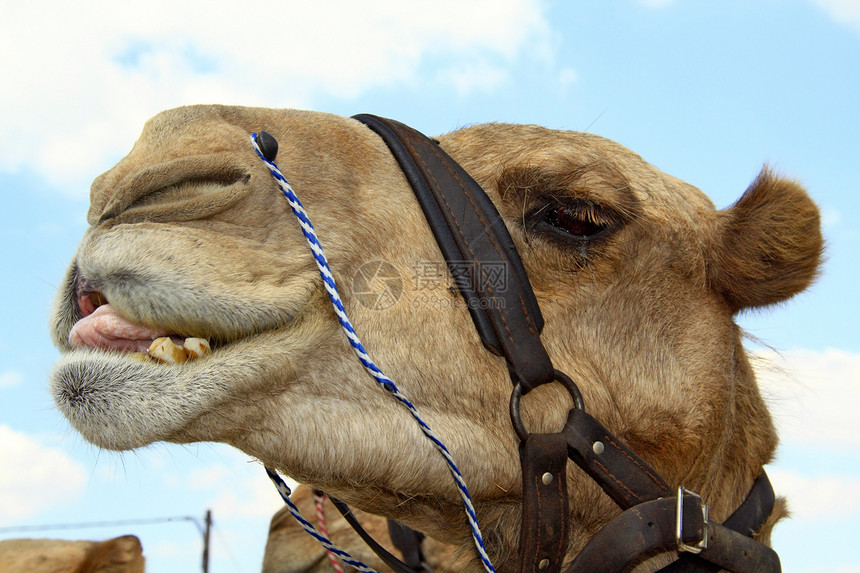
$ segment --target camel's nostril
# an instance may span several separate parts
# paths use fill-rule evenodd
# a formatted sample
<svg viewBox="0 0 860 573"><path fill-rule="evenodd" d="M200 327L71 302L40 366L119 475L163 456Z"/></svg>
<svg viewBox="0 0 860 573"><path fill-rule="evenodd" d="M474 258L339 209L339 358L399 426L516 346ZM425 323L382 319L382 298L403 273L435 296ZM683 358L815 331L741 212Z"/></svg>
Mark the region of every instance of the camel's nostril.
<svg viewBox="0 0 860 573"><path fill-rule="evenodd" d="M91 292L87 297L94 306L96 308L103 305L108 303L107 299L104 296L101 292Z"/></svg>

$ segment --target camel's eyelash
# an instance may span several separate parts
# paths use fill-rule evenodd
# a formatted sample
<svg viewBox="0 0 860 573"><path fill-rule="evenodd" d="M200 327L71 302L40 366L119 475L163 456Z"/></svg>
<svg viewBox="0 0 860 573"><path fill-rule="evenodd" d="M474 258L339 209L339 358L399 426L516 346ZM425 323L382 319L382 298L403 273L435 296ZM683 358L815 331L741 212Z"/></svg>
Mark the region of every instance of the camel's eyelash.
<svg viewBox="0 0 860 573"><path fill-rule="evenodd" d="M562 240L589 241L604 235L607 231L618 227L623 220L618 214L594 202L586 200L573 200L571 201L555 201L546 203L525 216L525 221L528 228L536 232L543 232Z"/></svg>

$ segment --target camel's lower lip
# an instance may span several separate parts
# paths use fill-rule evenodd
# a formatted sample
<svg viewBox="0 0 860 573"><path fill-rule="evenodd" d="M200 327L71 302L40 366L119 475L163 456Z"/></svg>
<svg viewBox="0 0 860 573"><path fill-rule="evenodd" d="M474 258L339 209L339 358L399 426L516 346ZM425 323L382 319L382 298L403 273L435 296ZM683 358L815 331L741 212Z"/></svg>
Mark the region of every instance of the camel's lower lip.
<svg viewBox="0 0 860 573"><path fill-rule="evenodd" d="M70 422L86 439L100 447L113 450L129 450L163 439L177 430L179 424L205 410L204 392L199 388L192 394L181 393L182 384L171 383L170 376L165 376L164 365L136 361L128 354L87 350L76 350L64 355L51 373L51 390L55 403ZM126 415L127 411L133 411L135 415Z"/></svg>
<svg viewBox="0 0 860 573"><path fill-rule="evenodd" d="M189 421L209 411L229 394L230 386L221 382L221 375L234 382L250 378L244 361L237 358L248 356L247 344L254 344L252 340L221 345L216 352L202 358L178 363L154 359L148 354L107 351L89 348L74 349L62 355L50 375L52 395L55 403L74 428L93 444L110 450L130 450L158 441L169 441ZM252 373L258 364L252 356L246 361Z"/></svg>

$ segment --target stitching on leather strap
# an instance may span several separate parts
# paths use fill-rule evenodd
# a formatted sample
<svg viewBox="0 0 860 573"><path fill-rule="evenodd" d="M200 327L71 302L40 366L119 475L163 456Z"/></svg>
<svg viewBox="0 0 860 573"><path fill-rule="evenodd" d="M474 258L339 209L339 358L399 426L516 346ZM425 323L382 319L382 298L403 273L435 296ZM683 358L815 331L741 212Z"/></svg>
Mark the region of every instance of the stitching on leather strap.
<svg viewBox="0 0 860 573"><path fill-rule="evenodd" d="M535 322L529 313L526 305L521 293L518 293L518 297L521 307L526 318L526 321L529 327L530 332L534 335L538 335Z"/></svg>
<svg viewBox="0 0 860 573"><path fill-rule="evenodd" d="M542 512L542 497L540 485L538 483L538 476L534 476L533 490L537 492L537 502L538 524L543 523ZM533 569L539 555L541 544L536 542L534 545L534 555L530 562L532 563L532 569Z"/></svg>
<svg viewBox="0 0 860 573"><path fill-rule="evenodd" d="M594 458L593 463L595 465L615 482L621 488L629 494L632 498L637 500L640 502L646 501L646 498L639 495L629 488L622 482L612 473L610 472L608 468L595 459Z"/></svg>
<svg viewBox="0 0 860 573"><path fill-rule="evenodd" d="M555 553L556 562L561 566L561 562L564 556L565 542L568 539L566 534L568 517L567 515L562 515L560 526L560 533L558 536L558 542ZM565 496L566 492L563 487L563 480L557 475L555 481L559 497Z"/></svg>
<svg viewBox="0 0 860 573"><path fill-rule="evenodd" d="M500 259L504 259L493 237L488 231L488 225L474 201L470 191L442 155L434 148L433 153L440 159L459 185L473 207L474 212L481 222L484 233L488 238ZM476 256L464 234L456 217L445 195L441 194L447 209L457 227L458 232L472 257L474 263L481 273L481 278L485 279L484 271L481 267ZM409 145L414 159L420 162L425 169L435 185L439 188L441 187L421 155L417 153L411 141L408 139L404 142ZM506 316L506 311L503 307L498 309L510 342L514 341ZM484 286L494 298L495 294L489 283L484 279ZM531 329L531 320L527 319Z"/></svg>
<svg viewBox="0 0 860 573"><path fill-rule="evenodd" d="M476 204L471 190L467 184L463 182L459 174L451 165L451 159L440 153L438 149L431 148L434 155L442 161L449 172L458 184L471 203L476 214L482 222L484 233L489 239L500 258L503 258L493 236L488 230L488 225L480 210ZM518 293L518 298L531 333L537 335L537 330L536 325L526 306L525 302L522 298L521 293ZM451 213L446 197L446 205ZM492 291L488 285L488 290ZM422 164L425 165L422 158Z"/></svg>
<svg viewBox="0 0 860 573"><path fill-rule="evenodd" d="M666 484L661 481L658 477L654 476L647 466L643 466L638 460L628 454L626 450L617 444L615 442L610 435L606 434L603 439L608 442L618 451L645 473L652 481L656 485L661 488L665 488Z"/></svg>

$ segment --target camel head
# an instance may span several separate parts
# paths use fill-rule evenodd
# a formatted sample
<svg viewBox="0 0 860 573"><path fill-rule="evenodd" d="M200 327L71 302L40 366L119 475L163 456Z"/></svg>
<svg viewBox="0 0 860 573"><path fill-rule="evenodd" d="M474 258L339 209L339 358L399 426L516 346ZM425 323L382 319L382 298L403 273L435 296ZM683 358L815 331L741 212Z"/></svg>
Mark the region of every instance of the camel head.
<svg viewBox="0 0 860 573"><path fill-rule="evenodd" d="M203 106L169 110L150 120L130 153L93 183L86 232L61 287L52 315L53 338L63 353L50 377L54 400L75 429L96 446L127 451L156 442L224 441L294 478L368 511L395 518L442 540L469 548L469 534L457 491L444 463L404 409L369 378L346 341L298 224L277 185L249 143L249 134L266 129L281 143L277 160L315 225L350 317L368 352L450 449L469 487L494 562L504 570L516 556L521 492L518 441L507 413L512 384L503 359L485 350L406 180L380 137L355 120L302 111ZM718 521L737 506L776 447L775 431L750 367L734 317L740 311L782 302L807 287L817 273L822 245L817 208L797 184L763 171L732 207L718 211L701 191L656 169L626 148L597 136L522 125L490 124L465 128L439 137L439 144L482 185L501 213L522 259L546 321L541 338L556 368L570 376L580 388L588 411L672 483L701 492ZM568 471L572 555L619 509L572 464ZM563 387L541 386L522 399L523 422L534 432L558 432L572 403ZM212 352L174 365L144 355L156 337L205 340Z"/></svg>

